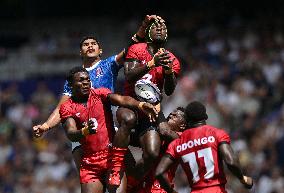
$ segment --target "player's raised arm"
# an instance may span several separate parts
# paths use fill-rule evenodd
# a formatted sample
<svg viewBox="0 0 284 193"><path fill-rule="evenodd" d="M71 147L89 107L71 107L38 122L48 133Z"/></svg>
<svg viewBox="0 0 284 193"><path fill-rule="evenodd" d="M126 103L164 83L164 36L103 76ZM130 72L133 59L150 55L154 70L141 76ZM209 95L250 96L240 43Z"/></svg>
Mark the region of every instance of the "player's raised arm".
<svg viewBox="0 0 284 193"><path fill-rule="evenodd" d="M169 61L168 65L164 66L163 67L164 75L165 73L164 80L165 78L164 90L166 95L169 96L173 93L177 84L176 75L173 69L173 65L176 59L177 58L174 58L170 60Z"/></svg>
<svg viewBox="0 0 284 193"><path fill-rule="evenodd" d="M152 20L157 21L162 23L165 22L162 17L155 15L146 15L142 23L139 27L137 32L131 37L131 40L129 46L133 44L141 42L145 42L145 33L146 29L149 25ZM116 62L121 65L125 62L126 51L125 49L118 53L116 58Z"/></svg>
<svg viewBox="0 0 284 193"><path fill-rule="evenodd" d="M125 73L125 78L130 82L135 82L140 79L142 78L142 76L149 72L151 69L157 66L167 65L170 57L167 53L161 53L159 52L154 55L154 57L149 62L141 63L142 62L138 60L133 58L127 59L124 65Z"/></svg>
<svg viewBox="0 0 284 193"><path fill-rule="evenodd" d="M232 173L233 175L237 177L244 186L249 189L252 188L253 184L253 182L252 178L244 175L241 169L238 157L233 151L232 147L228 144L226 143L222 143L224 144L219 145L219 151L228 168Z"/></svg>
<svg viewBox="0 0 284 193"><path fill-rule="evenodd" d="M61 119L60 118L59 111L61 103L62 104L70 98L70 97L66 95L62 95L62 96L57 106L56 107L45 122L43 124L34 126L33 129L33 133L35 137L40 137L42 136L44 132L46 132L60 123Z"/></svg>
<svg viewBox="0 0 284 193"><path fill-rule="evenodd" d="M129 96L124 96L117 94L109 94L108 96L111 103L114 105L120 106L132 109L138 109L144 112L149 117L150 121L156 121L157 115L158 117L158 113L157 111L153 105L149 103L143 102L138 101L133 98Z"/></svg>

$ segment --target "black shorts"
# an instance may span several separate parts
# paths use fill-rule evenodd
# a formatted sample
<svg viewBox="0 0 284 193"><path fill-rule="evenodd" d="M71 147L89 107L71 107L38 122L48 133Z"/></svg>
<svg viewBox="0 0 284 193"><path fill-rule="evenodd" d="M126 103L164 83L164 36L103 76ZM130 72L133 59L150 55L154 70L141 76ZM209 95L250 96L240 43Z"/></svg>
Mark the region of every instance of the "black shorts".
<svg viewBox="0 0 284 193"><path fill-rule="evenodd" d="M150 122L149 118L143 114L139 113L136 113L137 117L137 122L134 132L131 133L130 140L130 145L137 147L140 147L139 138L144 135L147 131L153 130L158 131L158 127L159 123L166 121L166 119L162 111L160 113L159 111L158 117L156 122Z"/></svg>

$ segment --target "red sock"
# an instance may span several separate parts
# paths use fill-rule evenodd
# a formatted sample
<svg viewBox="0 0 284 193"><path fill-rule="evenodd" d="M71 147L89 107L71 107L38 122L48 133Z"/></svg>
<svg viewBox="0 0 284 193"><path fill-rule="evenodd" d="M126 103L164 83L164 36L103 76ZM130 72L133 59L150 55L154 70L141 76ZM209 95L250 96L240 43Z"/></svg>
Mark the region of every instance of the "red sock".
<svg viewBox="0 0 284 193"><path fill-rule="evenodd" d="M112 153L111 168L111 172L109 176L108 184L114 186L119 186L121 182L121 177L122 179L121 172L123 168L124 170L124 158L126 153L128 149L126 148L112 147Z"/></svg>

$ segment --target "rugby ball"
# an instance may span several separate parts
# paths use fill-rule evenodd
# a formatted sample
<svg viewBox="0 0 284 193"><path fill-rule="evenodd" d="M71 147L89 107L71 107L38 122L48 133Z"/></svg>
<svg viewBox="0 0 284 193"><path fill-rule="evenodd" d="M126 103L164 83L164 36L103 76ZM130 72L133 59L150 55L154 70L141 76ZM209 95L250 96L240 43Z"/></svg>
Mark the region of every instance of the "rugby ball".
<svg viewBox="0 0 284 193"><path fill-rule="evenodd" d="M151 104L157 103L161 101L161 93L159 89L155 84L150 81L148 81L141 79L143 80L138 80L135 85L135 93L138 99L138 100L146 102L153 103Z"/></svg>

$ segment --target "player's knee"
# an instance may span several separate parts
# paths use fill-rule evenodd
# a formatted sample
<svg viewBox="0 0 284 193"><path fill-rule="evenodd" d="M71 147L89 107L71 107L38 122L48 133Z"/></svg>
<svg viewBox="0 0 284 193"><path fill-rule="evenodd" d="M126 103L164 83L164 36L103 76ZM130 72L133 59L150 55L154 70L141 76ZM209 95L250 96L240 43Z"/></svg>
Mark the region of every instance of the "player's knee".
<svg viewBox="0 0 284 193"><path fill-rule="evenodd" d="M131 128L135 126L136 122L136 117L134 113L135 112L125 112L121 114L121 123L123 123L129 128Z"/></svg>
<svg viewBox="0 0 284 193"><path fill-rule="evenodd" d="M145 157L144 158L148 160L154 160L158 158L159 156L159 149L157 148L150 148L152 149L148 149L146 153L145 151Z"/></svg>

